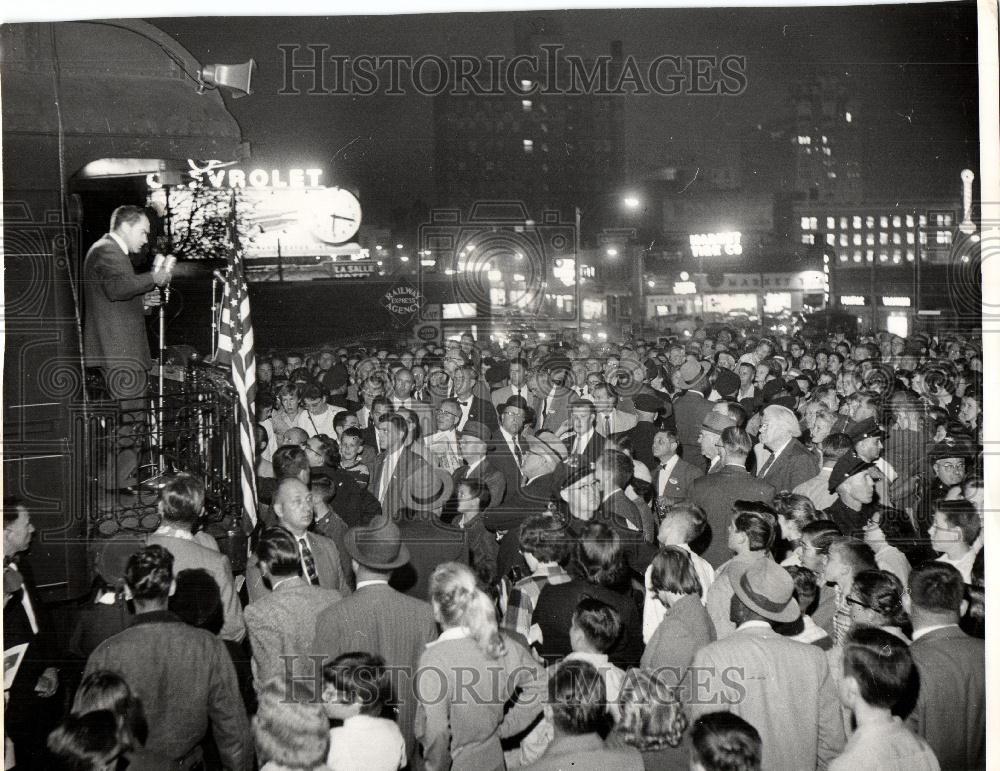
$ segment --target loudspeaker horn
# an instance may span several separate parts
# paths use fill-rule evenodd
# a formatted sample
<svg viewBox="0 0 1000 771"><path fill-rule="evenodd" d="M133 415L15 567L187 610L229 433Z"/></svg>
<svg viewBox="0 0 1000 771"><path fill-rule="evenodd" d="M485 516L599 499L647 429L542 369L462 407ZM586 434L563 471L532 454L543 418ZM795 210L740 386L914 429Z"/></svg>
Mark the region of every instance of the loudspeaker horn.
<svg viewBox="0 0 1000 771"><path fill-rule="evenodd" d="M255 60L251 58L247 62L239 64L210 64L203 67L198 74L200 89L202 93L206 87L225 87L233 90L234 99L251 94L251 77L256 64Z"/></svg>

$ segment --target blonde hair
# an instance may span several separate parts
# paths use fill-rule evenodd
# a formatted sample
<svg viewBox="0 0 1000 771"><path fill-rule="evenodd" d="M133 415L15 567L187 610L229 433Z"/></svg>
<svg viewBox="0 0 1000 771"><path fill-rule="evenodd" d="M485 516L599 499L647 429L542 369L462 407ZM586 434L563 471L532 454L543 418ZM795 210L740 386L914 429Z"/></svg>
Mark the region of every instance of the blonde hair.
<svg viewBox="0 0 1000 771"><path fill-rule="evenodd" d="M505 651L504 641L499 634L495 610L492 601L477 585L476 577L468 566L454 562L445 562L436 567L430 578L430 598L441 624L446 627L466 627L480 649L488 658L498 659Z"/></svg>

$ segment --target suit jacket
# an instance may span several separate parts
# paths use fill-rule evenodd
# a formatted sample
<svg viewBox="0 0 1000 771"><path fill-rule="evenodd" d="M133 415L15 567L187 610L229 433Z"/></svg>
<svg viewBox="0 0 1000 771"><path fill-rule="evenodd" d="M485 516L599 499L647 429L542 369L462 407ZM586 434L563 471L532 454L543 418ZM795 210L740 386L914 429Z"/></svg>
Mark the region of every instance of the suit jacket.
<svg viewBox="0 0 1000 771"><path fill-rule="evenodd" d="M491 499L489 509L495 509L503 503L507 490L507 484L503 472L492 465L489 458L485 458L470 474L469 466L465 465L456 469L451 473L457 489L458 483L471 477L489 489Z"/></svg>
<svg viewBox="0 0 1000 771"><path fill-rule="evenodd" d="M279 582L277 589L249 604L244 611L253 657L255 680L259 689L272 678L284 676L288 672L285 656L296 656L292 670L296 675L313 676L302 657L308 656L312 650L315 631L315 620L321 612L341 599L340 592L308 584L299 576Z"/></svg>
<svg viewBox="0 0 1000 771"><path fill-rule="evenodd" d="M688 706L693 720L724 708L750 722L760 733L763 748L762 767L772 771L800 771L817 768L824 769L841 751L845 742L844 730L836 688L831 677L825 653L819 647L783 638L770 628L752 626L739 629L731 635L703 647L695 654L693 666L699 670L699 697Z"/></svg>
<svg viewBox="0 0 1000 771"><path fill-rule="evenodd" d="M214 578L220 589L224 618L223 627L219 634L222 639L238 642L245 638L246 632L242 609L235 587L232 569L228 557L195 541L164 535L150 534L147 539L147 544L162 546L174 556L174 575L188 569L204 569Z"/></svg>
<svg viewBox="0 0 1000 771"><path fill-rule="evenodd" d="M547 583L542 589L535 604L532 616L532 624L540 627L542 634L541 652L546 661L553 662L571 653L569 631L576 606L584 598L598 599L618 611L622 626L622 633L608 654L612 663L624 669L638 665L643 651L641 614L629 591L623 593L579 579L575 578L568 582L559 584Z"/></svg>
<svg viewBox="0 0 1000 771"><path fill-rule="evenodd" d="M671 503L688 500L693 482L704 475L704 471L679 457L667 479L663 494ZM651 493L654 500L659 496L660 484L663 467L657 463L656 467L651 467L652 484Z"/></svg>
<svg viewBox="0 0 1000 771"><path fill-rule="evenodd" d="M638 420L635 415L616 408L609 414L610 420L610 435L613 436L626 433L632 430L638 424ZM608 432L604 415L599 414L596 418L595 431L607 439Z"/></svg>
<svg viewBox="0 0 1000 771"><path fill-rule="evenodd" d="M516 529L524 519L532 515L545 512L549 502L558 491L555 473L549 473L524 482L526 483L507 491L506 499L500 507L492 507L483 513L485 527L493 532Z"/></svg>
<svg viewBox="0 0 1000 771"><path fill-rule="evenodd" d="M642 755L635 748L613 749L608 747L598 734L591 733L575 736L562 736L553 740L542 755L536 762L524 767L525 771L564 771L569 768L578 771L605 771L612 768L618 771L641 771L645 768Z"/></svg>
<svg viewBox="0 0 1000 771"><path fill-rule="evenodd" d="M686 671L698 650L716 639L714 626L698 595L683 596L668 610L647 644L641 660L641 668L652 671L663 668L671 668L681 675Z"/></svg>
<svg viewBox="0 0 1000 771"><path fill-rule="evenodd" d="M136 274L129 257L110 235L106 234L91 246L85 258L83 270L83 283L85 307L84 356L89 366L138 368L147 373L151 366L150 352L146 335L145 319L142 296L155 287L151 273Z"/></svg>
<svg viewBox="0 0 1000 771"><path fill-rule="evenodd" d="M646 421L639 421L631 431L632 451L633 457L651 469L655 466L657 462L652 450L653 439L658 430L654 423Z"/></svg>
<svg viewBox="0 0 1000 771"><path fill-rule="evenodd" d="M383 500L380 500L383 515L393 518L404 504L404 486L408 478L418 472L431 474L432 470L430 465L419 455L409 448L404 448L399 458ZM377 498L380 494L382 489L382 477L389 451L382 451L377 457L371 470L371 480L369 484L369 489Z"/></svg>
<svg viewBox="0 0 1000 771"><path fill-rule="evenodd" d="M395 696L399 703L399 726L405 739L409 757L414 757L415 742L413 725L416 712L416 701L411 684L411 677L426 646L437 637L437 626L429 603L397 592L384 582L360 586L355 593L320 612L316 620L312 652L327 662L344 653L355 651L366 651L383 657L389 670L394 673Z"/></svg>
<svg viewBox="0 0 1000 771"><path fill-rule="evenodd" d="M456 526L444 523L432 512L420 511L412 518L399 517L395 520L400 530L402 541L406 544L410 554L410 561L393 572L390 584L394 588L420 600L429 597L429 579L435 567L443 562L454 561L469 565L471 561L468 532Z"/></svg>
<svg viewBox="0 0 1000 771"><path fill-rule="evenodd" d="M320 587L334 590L343 595L349 594L351 590L345 578L339 551L333 540L313 532L307 532L306 536L315 564ZM248 564L246 572L246 586L250 601L255 602L271 593L270 588L264 584L262 576L256 564Z"/></svg>
<svg viewBox="0 0 1000 771"><path fill-rule="evenodd" d="M604 436L597 432L596 428L591 434L589 441L579 454L583 462L591 465L595 463L604 451L606 440ZM575 445L577 436L576 432L572 431L563 436L562 439L566 446L568 452L572 453Z"/></svg>
<svg viewBox="0 0 1000 771"><path fill-rule="evenodd" d="M489 457L492 467L500 471L504 475L507 492L517 489L522 481L522 477L518 461L500 430L493 430L493 437L488 446L493 450ZM529 448L527 440L521 435L519 442L522 452L527 452Z"/></svg>
<svg viewBox="0 0 1000 771"><path fill-rule="evenodd" d="M624 526L627 521L642 535L642 519L636 506L625 494L623 490L617 488L611 495L601 502L597 512L597 520L609 522L615 522L620 526Z"/></svg>
<svg viewBox="0 0 1000 771"><path fill-rule="evenodd" d="M967 635L957 626L950 626L929 632L912 643L910 650L920 675L920 687L916 706L907 719L913 731L924 738L932 748L942 769L986 769L986 715L985 642Z"/></svg>
<svg viewBox="0 0 1000 771"><path fill-rule="evenodd" d="M250 729L232 661L223 642L209 632L187 625L168 610L138 614L132 627L103 642L89 657L84 676L101 669L118 672L128 684L133 694L141 700L149 728L145 750L162 759L179 759L188 755L201 743L210 725L224 768L245 771L253 768L253 753Z"/></svg>
<svg viewBox="0 0 1000 771"><path fill-rule="evenodd" d="M473 393L471 397L471 401L468 418L468 422L476 421L482 423L488 427L491 431L495 431L499 425L497 411L490 400Z"/></svg>
<svg viewBox="0 0 1000 771"><path fill-rule="evenodd" d="M775 494L775 489L771 484L755 478L742 467L730 464L724 466L717 472L698 478L691 483L689 495L690 501L702 507L706 513L707 525L705 532L691 546L716 568L720 566L732 556L727 546L727 530L735 501L740 500L758 501L770 504Z"/></svg>
<svg viewBox="0 0 1000 771"><path fill-rule="evenodd" d="M678 397L673 404L675 423L683 459L700 469L705 470L707 463L706 459L702 456L698 439L704 418L712 408L713 404L706 399L700 392L688 390Z"/></svg>
<svg viewBox="0 0 1000 771"><path fill-rule="evenodd" d="M543 407L545 399L536 397L531 403L536 413L536 431L547 430L554 432L565 422L569 419L569 406L571 399L576 397L574 392L559 388L551 400L551 404L542 422Z"/></svg>
<svg viewBox="0 0 1000 771"><path fill-rule="evenodd" d="M349 527L365 525L381 514L381 506L369 489L361 487L353 476L342 469L335 469L325 466L314 470L314 474L327 477L333 484L334 496L329 505Z"/></svg>
<svg viewBox="0 0 1000 771"><path fill-rule="evenodd" d="M769 465L765 467L763 476L758 473L758 477L772 485L776 491L791 490L819 474L820 466L815 455L802 445L798 440L793 438L789 442Z"/></svg>
<svg viewBox="0 0 1000 771"><path fill-rule="evenodd" d="M3 640L4 650L24 643L28 645L9 694L10 699L4 711L5 730L15 743L17 759L28 768L37 767L42 768L42 759L46 757L46 739L49 732L55 728L62 716L61 691L49 698L40 698L34 691L37 681L46 668L61 666L55 632L51 625L49 615L36 594L29 567L22 561L18 566L23 582L23 588L13 594L3 612ZM22 602L22 594L28 595L39 632L34 631Z"/></svg>

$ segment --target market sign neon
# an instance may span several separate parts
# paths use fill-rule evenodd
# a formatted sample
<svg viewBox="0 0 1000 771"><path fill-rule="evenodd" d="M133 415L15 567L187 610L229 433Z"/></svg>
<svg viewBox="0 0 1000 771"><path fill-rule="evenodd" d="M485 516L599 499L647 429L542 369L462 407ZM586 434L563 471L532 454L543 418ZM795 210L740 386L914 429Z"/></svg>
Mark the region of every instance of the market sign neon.
<svg viewBox="0 0 1000 771"><path fill-rule="evenodd" d="M724 255L737 256L742 254L742 233L738 231L730 231L715 233L691 234L689 240L693 257L715 257Z"/></svg>

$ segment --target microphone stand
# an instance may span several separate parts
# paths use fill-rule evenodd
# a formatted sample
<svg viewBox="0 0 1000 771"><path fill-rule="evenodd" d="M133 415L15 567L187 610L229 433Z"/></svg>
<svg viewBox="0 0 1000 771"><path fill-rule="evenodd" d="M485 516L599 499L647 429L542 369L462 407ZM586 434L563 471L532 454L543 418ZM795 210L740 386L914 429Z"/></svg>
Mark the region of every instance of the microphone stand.
<svg viewBox="0 0 1000 771"><path fill-rule="evenodd" d="M156 422L156 437L157 441L159 477L163 476L166 470L163 448L163 422L165 414L165 359L166 345L165 341L166 321L166 305L169 300L169 283L166 287L160 288L160 303L158 308L159 340L158 387L158 416Z"/></svg>

